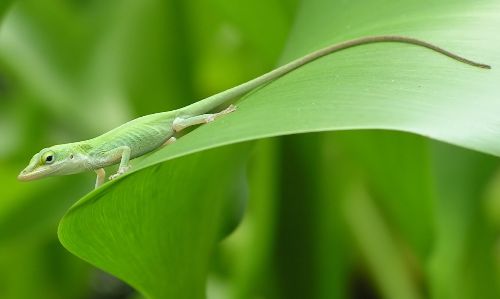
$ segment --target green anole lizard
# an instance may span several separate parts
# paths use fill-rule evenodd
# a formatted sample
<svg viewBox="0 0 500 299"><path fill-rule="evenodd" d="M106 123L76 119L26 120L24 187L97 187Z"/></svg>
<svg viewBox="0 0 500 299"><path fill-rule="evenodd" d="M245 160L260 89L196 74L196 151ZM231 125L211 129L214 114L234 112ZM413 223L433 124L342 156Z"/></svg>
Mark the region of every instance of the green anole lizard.
<svg viewBox="0 0 500 299"><path fill-rule="evenodd" d="M104 167L119 163L118 172L108 178L113 179L129 171L129 160L140 156L157 149L176 140L174 134L187 127L210 122L218 117L236 110L233 104L226 109L218 113L206 114L215 108L243 95L256 88L272 81L312 61L329 54L348 48L371 43L388 42L395 42L411 44L427 48L472 66L490 69L489 65L478 63L459 56L425 41L403 36L369 36L350 40L329 46L311 53L247 82L184 107L176 110L148 115L134 119L100 136L84 141L58 145L42 149L39 153L35 154L26 168L19 174L18 179L22 181L28 181L56 175L66 175L91 170L97 173L96 188L105 182L105 174Z"/></svg>

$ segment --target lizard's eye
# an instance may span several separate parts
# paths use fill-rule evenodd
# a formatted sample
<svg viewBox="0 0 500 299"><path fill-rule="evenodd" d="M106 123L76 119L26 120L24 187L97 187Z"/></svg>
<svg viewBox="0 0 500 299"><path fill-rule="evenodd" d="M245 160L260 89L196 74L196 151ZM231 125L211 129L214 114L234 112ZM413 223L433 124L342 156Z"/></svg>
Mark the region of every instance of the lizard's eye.
<svg viewBox="0 0 500 299"><path fill-rule="evenodd" d="M42 164L52 164L55 160L54 152L50 151L45 153L44 153L41 158L41 160Z"/></svg>

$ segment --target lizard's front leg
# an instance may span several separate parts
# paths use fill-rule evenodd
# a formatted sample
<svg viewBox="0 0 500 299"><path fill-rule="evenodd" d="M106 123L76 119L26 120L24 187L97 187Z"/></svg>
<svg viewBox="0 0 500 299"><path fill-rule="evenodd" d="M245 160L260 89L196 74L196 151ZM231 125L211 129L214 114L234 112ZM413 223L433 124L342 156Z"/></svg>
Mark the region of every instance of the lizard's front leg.
<svg viewBox="0 0 500 299"><path fill-rule="evenodd" d="M120 165L116 174L110 176L109 179L111 180L115 179L126 172L130 169L129 163L131 151L130 147L126 146L121 146L112 151L111 150L110 156L116 156L121 157Z"/></svg>
<svg viewBox="0 0 500 299"><path fill-rule="evenodd" d="M105 179L105 170L102 168L101 168L93 170L96 172L97 176L95 186L95 188L97 188L104 183Z"/></svg>

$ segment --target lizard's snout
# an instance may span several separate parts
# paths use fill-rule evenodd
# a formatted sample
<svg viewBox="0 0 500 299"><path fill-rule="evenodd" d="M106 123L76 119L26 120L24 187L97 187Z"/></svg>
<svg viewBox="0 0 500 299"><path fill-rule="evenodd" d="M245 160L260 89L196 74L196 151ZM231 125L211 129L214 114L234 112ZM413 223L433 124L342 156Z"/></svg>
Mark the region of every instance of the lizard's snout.
<svg viewBox="0 0 500 299"><path fill-rule="evenodd" d="M31 171L26 168L27 169L22 170L17 177L18 180L21 181L30 181L35 179L39 177L37 175L36 173Z"/></svg>
<svg viewBox="0 0 500 299"><path fill-rule="evenodd" d="M27 181L28 179L27 175L27 171L26 170L22 170L18 176L17 177L18 180L23 181Z"/></svg>

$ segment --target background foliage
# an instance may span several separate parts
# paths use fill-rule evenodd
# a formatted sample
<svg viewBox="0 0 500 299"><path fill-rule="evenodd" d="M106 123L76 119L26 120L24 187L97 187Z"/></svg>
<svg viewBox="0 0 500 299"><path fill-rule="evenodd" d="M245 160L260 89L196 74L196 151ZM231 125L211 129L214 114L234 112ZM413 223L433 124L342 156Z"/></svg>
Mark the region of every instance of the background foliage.
<svg viewBox="0 0 500 299"><path fill-rule="evenodd" d="M0 298L9 298L261 298L500 298L498 233L500 228L500 178L498 173L500 92L499 51L500 2L496 1L333 1L319 0L189 1L123 1L27 0L0 3L0 143ZM95 176L85 174L21 184L14 179L32 154L45 146L89 138L137 116L176 108L237 84L320 47L345 39L372 34L405 34L428 40L465 56L493 65L493 71L478 70L420 48L404 45L373 45L341 52L307 66L243 98L236 113L190 132L175 144L134 162L134 173L89 194ZM338 131L288 136L249 142L264 137L322 131ZM110 273L131 285L138 293L98 268Z"/></svg>

